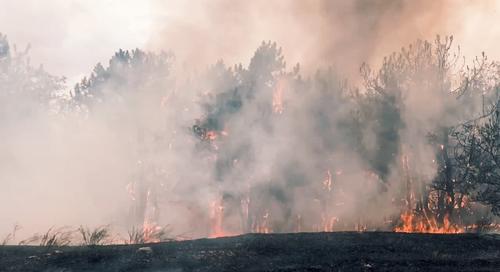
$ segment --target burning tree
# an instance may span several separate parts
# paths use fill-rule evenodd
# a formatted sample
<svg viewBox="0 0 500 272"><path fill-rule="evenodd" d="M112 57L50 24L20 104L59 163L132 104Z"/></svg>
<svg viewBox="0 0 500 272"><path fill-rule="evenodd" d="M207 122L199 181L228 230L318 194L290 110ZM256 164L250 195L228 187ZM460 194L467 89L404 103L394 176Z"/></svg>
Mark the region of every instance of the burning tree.
<svg viewBox="0 0 500 272"><path fill-rule="evenodd" d="M497 153L477 152L491 149L495 142L484 136L473 136L472 130L491 135L497 128L482 121L461 126L477 108L478 94L491 92L491 82L499 82L494 76L493 65L484 57L475 59L472 68L461 66L460 52L452 51L452 37L438 38L433 42L419 41L385 58L381 68L374 72L365 64L360 69L365 84L361 88L353 88L332 70L318 71L313 78L301 78L299 64L288 71L281 49L275 43L265 42L257 49L248 66L228 67L221 61L182 83L172 84L170 55L120 50L113 56L107 68L98 63L89 78L84 78L74 89L73 101L79 110L106 119L110 124L134 122L121 132L134 142L137 163L128 188L132 198L134 224L142 224L145 232L154 228L160 217L160 206L167 201L162 195L167 180L179 190L196 191L195 186L210 191L204 207L189 203L189 210L205 209L203 220L211 226L208 235L215 236L248 232L329 231L336 229L358 229L377 228L382 224L367 213L377 200L394 198L391 202L403 211L394 229L403 231L444 232L460 232L476 201L495 206L497 197L494 164L485 164L482 160ZM209 172L194 186L181 186L183 179L200 178L183 173L174 175L167 169L172 165L183 167L177 155L186 153L185 141L194 141L195 157L184 157ZM188 123L176 120L180 111L189 112L188 101L180 97L178 89L198 93L202 112L191 127L192 139L177 131ZM488 184L478 185L487 173L491 176ZM176 202L194 202L179 194ZM394 195L394 186L402 190ZM477 166L466 160L478 161Z"/></svg>
<svg viewBox="0 0 500 272"><path fill-rule="evenodd" d="M298 66L290 73L285 72L280 51L272 44L264 44L258 49L247 70L238 65L233 71L220 64L213 68L230 83L219 90L218 94L205 104L206 117L193 126L194 133L214 147L216 179L222 183L229 178L235 180L247 174L240 169L250 169L257 165L258 155L252 153L252 137L258 137L258 132L264 131L270 142L282 127L294 128L294 124L301 124L301 128L286 136L299 144L296 148L309 159L318 173L327 173L327 178L313 175L306 169L308 164L299 158L287 157L288 162L272 161L273 172L257 185L249 185L250 189L245 194L240 191L222 192L222 199L216 207L222 207L219 216L223 218L229 211L228 206L239 206L231 201L244 203L241 213L244 218L243 231L290 231L294 229L314 230L328 229L309 222L332 222L353 220L339 218L331 211L335 205L344 205L345 189L361 185L365 182L376 184L377 191L388 195L396 183L403 191L393 203L402 207L398 230L430 232L461 232L465 223L461 218L470 216L474 200L469 197L474 190L463 176L463 169L456 154L457 141L454 135L455 127L468 119L474 111L481 93L490 92L492 87L486 82L499 82L489 76L493 66L484 56L475 59L472 68L461 66L460 52L452 52L453 37L438 38L434 42L418 41L407 48L386 58L381 68L375 74L366 64L360 69L365 80L364 89L352 89L331 71L317 73L314 78L304 80L298 74ZM319 203L321 212L314 218L305 218L304 214L316 214L290 208L296 200L293 195L296 189ZM349 154L351 165L334 161L335 154ZM246 116L247 131L234 126L234 119ZM369 203L370 193L365 197L358 192L359 201L352 205L363 207L363 202ZM360 209L357 226L367 225ZM343 184L348 176L356 176L356 183ZM316 186L312 186L310 180L323 180ZM257 108L258 114L245 115ZM296 123L286 123L289 116ZM227 131L230 137L219 137ZM302 133L300 129L316 133ZM272 149L277 155L283 151ZM296 97L300 99L300 105L295 101ZM331 173L347 173L336 176ZM359 172L368 173L362 177Z"/></svg>
<svg viewBox="0 0 500 272"><path fill-rule="evenodd" d="M234 175L234 171L240 167L250 167L254 159L251 150L253 144L250 136L255 132L267 134L272 127L273 107L269 102L273 99L273 89L278 86L277 76L284 76L285 63L280 49L273 43L268 42L261 45L256 51L246 70L241 65L228 69L220 62L209 70L208 75L214 75L211 93L207 96L207 100L202 104L206 113L205 117L193 126L193 132L200 138L209 142L209 146L215 154L215 182L222 183L229 175ZM265 218L267 213L266 209L258 211L254 209L248 209L248 205L254 205L246 202L253 192L247 191L246 195L241 193L222 190L212 206L218 211L211 212L216 218L211 219L218 225L222 225L217 217L224 217L224 206L229 203L231 207L238 207L243 205L240 211L241 224L237 231L249 232L258 229L269 228ZM245 129L238 127L234 128L236 135L233 130L231 118L239 115L246 115L248 130L246 135ZM243 112L247 109L251 110L260 109L255 112ZM231 211L226 209L226 215ZM214 232L221 233L220 229ZM252 191L257 188L251 188Z"/></svg>
<svg viewBox="0 0 500 272"><path fill-rule="evenodd" d="M109 66L105 68L98 62L90 76L82 79L73 89L73 105L75 109L87 114L92 118L102 118L122 133L126 137L130 138L130 148L135 148L135 168L130 174L131 179L126 188L133 202L131 209L132 224L140 226L141 232L146 240L150 232L156 229L156 224L159 217L158 195L161 190L160 185L166 177L161 165L158 161L158 154L167 149L171 140L172 132L163 119L166 113L162 110L167 97L167 87L169 82L171 55L165 53L155 54L136 49L131 51L119 49L109 61ZM157 118L145 120L144 116L156 116Z"/></svg>
<svg viewBox="0 0 500 272"><path fill-rule="evenodd" d="M458 144L455 149L458 167L460 168L460 176L465 182L468 194L462 197L468 197L485 204L490 205L493 212L498 215L500 211L500 155L499 151L500 147L500 101L497 96L491 105L486 108L487 113L479 118L466 123L459 127L453 134Z"/></svg>
<svg viewBox="0 0 500 272"><path fill-rule="evenodd" d="M396 229L405 231L452 232L459 230L453 225L462 224L461 220L470 204L470 199L466 199L473 188L464 176L463 164L459 164L457 160L462 160L464 156L456 157L455 151L457 143L453 136L455 125L466 121L470 112L474 112L476 103L481 93L491 92L487 82L493 81L489 75L493 66L484 55L474 60L472 68L462 69L459 65L460 55L451 51L453 37L447 37L443 40L438 36L434 44L424 41L418 41L406 49L385 59L381 69L375 75L364 65L362 69L369 95L373 94L387 103L381 108L386 112L392 108L396 110L386 116L403 120L399 126L394 126L390 131L398 137L389 142L394 146L390 154L393 162L396 155L401 157L400 169L403 192L403 202L407 207L401 218L403 226ZM435 157L427 158L435 164L427 168L412 162L422 162L421 154L422 150L434 150ZM383 117L381 121L376 118L378 127L382 128ZM387 135L381 135L383 140L392 139ZM435 175L431 172L427 174L432 168L436 169ZM376 156L375 161L379 161L380 156ZM399 124L393 120L390 124ZM396 143L400 137L402 142ZM384 146L379 143L377 147Z"/></svg>
<svg viewBox="0 0 500 272"><path fill-rule="evenodd" d="M459 53L452 50L452 37L438 38L433 42L419 41L385 58L380 69L373 71L366 64L360 68L364 84L358 88L352 87L332 69L320 70L310 78L302 78L299 64L288 70L282 52L275 43L265 42L258 47L248 66L238 65L229 68L221 60L204 71L173 80L172 55L148 53L138 49L130 51L118 50L106 67L98 63L89 77L85 77L74 87L66 108L80 117L79 121L95 122L109 130L111 141L125 139L120 147L129 150L124 167L131 204L128 224L136 226L129 232L131 242L163 241L172 229L160 227L162 216L171 211L177 212L173 219L185 218L198 235L217 236L250 232L275 232L391 229L410 232L460 232L473 222L480 205L491 206L493 212L499 213L498 122L498 67L484 56L475 59L471 67L462 66ZM62 80L30 66L23 53L12 53L5 37L0 35L0 80L3 102L26 97L40 109L48 109ZM476 105L489 103L480 118L472 118L479 110ZM394 205L401 213L394 223ZM13 84L19 77L25 84Z"/></svg>

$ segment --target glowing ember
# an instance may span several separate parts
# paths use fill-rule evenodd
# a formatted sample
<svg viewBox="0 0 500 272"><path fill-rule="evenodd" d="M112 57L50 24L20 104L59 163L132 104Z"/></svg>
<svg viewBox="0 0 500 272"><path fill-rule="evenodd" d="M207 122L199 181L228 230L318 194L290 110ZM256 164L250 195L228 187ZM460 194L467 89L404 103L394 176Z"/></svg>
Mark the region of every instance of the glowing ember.
<svg viewBox="0 0 500 272"><path fill-rule="evenodd" d="M215 131L207 131L205 135L205 139L212 141L216 140L217 138L217 132Z"/></svg>

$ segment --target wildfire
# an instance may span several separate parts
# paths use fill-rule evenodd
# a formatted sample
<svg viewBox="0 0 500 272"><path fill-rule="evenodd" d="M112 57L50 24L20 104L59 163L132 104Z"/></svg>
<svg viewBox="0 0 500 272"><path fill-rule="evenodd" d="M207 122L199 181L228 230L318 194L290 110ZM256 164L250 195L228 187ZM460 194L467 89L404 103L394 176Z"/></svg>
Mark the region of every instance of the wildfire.
<svg viewBox="0 0 500 272"><path fill-rule="evenodd" d="M260 233L271 233L272 231L269 220L270 220L270 214L267 210L262 217L257 220L256 221L253 226L252 228L253 232Z"/></svg>
<svg viewBox="0 0 500 272"><path fill-rule="evenodd" d="M334 231L334 226L338 220L338 218L334 217L328 217L322 216L322 231L326 232L330 232Z"/></svg>
<svg viewBox="0 0 500 272"><path fill-rule="evenodd" d="M402 225L395 228L394 230L395 232L414 233L428 233L449 234L464 233L464 229L460 228L450 222L449 215L444 216L443 223L440 227L434 217L428 218L424 216L417 216L412 212L408 211L401 214Z"/></svg>
<svg viewBox="0 0 500 272"><path fill-rule="evenodd" d="M217 132L215 131L207 131L205 135L205 138L208 140L213 141L217 139Z"/></svg>
<svg viewBox="0 0 500 272"><path fill-rule="evenodd" d="M219 198L211 203L211 232L209 236L210 238L214 238L226 236L230 236L224 231L223 225L224 209L223 203L223 199Z"/></svg>
<svg viewBox="0 0 500 272"><path fill-rule="evenodd" d="M333 231L334 226L338 219L337 217L331 215L327 206L326 206L322 212L321 215L321 224L320 228L315 227L319 231L329 232ZM327 199L329 200L331 198L332 184L333 184L331 171L328 169L325 176L326 176L322 183L323 184L323 188L328 194Z"/></svg>
<svg viewBox="0 0 500 272"><path fill-rule="evenodd" d="M406 182L406 197L404 200L406 207L400 217L401 224L393 229L395 232L416 233L433 233L448 234L461 233L465 232L465 227L459 227L451 222L450 217L450 213L447 211L442 220L437 220L439 212L438 206L439 198L436 191L431 191L426 193L427 202L419 205L421 205L427 206L418 213L417 213L415 209L419 204L418 204L420 198L417 197L414 178L410 169L410 159L408 155L403 155L402 160L403 178ZM448 194L447 196L443 196L445 204L453 206L453 199ZM443 150L444 146L440 145L441 150Z"/></svg>
<svg viewBox="0 0 500 272"><path fill-rule="evenodd" d="M204 140L210 141L214 141L218 139L220 135L225 137L229 136L229 134L226 129L219 132L214 130L208 130L210 131L206 131L202 136Z"/></svg>
<svg viewBox="0 0 500 272"><path fill-rule="evenodd" d="M438 197L434 191L426 193L426 205L422 204L421 197L411 170L409 156L402 156L401 162L402 170L402 178L406 185L402 201L392 201L401 205L402 212L397 226L393 228L393 232L414 233L430 233L451 234L468 232L472 229L478 229L477 226L467 226L457 225L451 216L452 212L440 218L437 207ZM316 201L319 208L317 213L293 215L289 231L298 232L308 231L323 232L329 232L343 230L367 231L375 228L360 215L359 219L344 219L338 211L344 203L342 199L343 193L343 169L324 168L323 177L318 180L318 186L322 191L312 201ZM252 208L256 205L250 205L251 197L251 188L248 184L248 190L239 200L240 222L234 222L235 218L234 207L225 206L233 202L224 200L221 193L207 205L208 217L206 224L209 230L203 232L211 238L223 237L250 232L257 233L273 233L273 225L279 226L281 217L273 218L273 211L266 207ZM147 187L141 237L148 243L160 242L158 234L162 229L158 226L157 203L155 191ZM217 144L223 144L225 138L229 136L226 128L219 130L209 130L198 124L193 127L194 132L203 140L207 141L217 151ZM273 112L279 114L283 113L283 102L284 80L279 80L273 94ZM458 196L452 197L448 195L441 198L443 203L456 209L465 208L470 200L466 197L461 197L459 204L454 203ZM141 192L136 192L137 183L132 182L125 186L133 202L144 201ZM365 171L365 180L370 181L379 181L380 177L372 171ZM240 165L238 158L234 158L231 165L235 167ZM214 152L210 158L215 162L219 152ZM391 224L392 220L388 220L386 224Z"/></svg>
<svg viewBox="0 0 500 272"><path fill-rule="evenodd" d="M143 227L142 231L143 239L145 242L146 243L156 243L160 242L160 240L156 234L157 233L162 229L162 228L154 223L149 222L145 221L142 227Z"/></svg>

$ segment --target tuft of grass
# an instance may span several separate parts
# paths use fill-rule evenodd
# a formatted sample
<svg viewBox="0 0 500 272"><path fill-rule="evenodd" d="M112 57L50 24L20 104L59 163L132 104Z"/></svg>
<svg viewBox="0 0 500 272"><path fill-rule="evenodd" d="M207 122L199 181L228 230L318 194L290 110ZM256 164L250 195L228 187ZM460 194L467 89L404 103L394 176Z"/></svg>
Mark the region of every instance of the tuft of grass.
<svg viewBox="0 0 500 272"><path fill-rule="evenodd" d="M130 244L135 244L156 243L170 241L174 240L170 235L173 229L168 225L166 226L161 226L147 227L149 228L143 227L132 227L128 232L128 241L125 241L125 243Z"/></svg>
<svg viewBox="0 0 500 272"><path fill-rule="evenodd" d="M78 227L78 231L81 236L82 241L82 245L88 246L103 245L109 242L109 239L111 235L110 229L109 225L103 225L105 226L100 226L93 229L86 228L82 226Z"/></svg>
<svg viewBox="0 0 500 272"><path fill-rule="evenodd" d="M30 237L20 242L19 245L37 244L44 247L53 247L66 246L71 243L73 237L74 231L70 230L66 227L55 229L54 227L50 227L46 232L41 234L37 233Z"/></svg>
<svg viewBox="0 0 500 272"><path fill-rule="evenodd" d="M6 245L15 239L15 236L18 230L22 229L21 228L18 224L14 225L13 230L2 239L0 243L0 246L4 246Z"/></svg>

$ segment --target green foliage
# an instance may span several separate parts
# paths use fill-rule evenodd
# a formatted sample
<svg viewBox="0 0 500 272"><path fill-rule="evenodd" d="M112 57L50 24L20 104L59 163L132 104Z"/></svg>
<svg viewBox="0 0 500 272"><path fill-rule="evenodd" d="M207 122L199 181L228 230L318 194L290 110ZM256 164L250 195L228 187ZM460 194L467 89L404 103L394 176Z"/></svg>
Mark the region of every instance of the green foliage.
<svg viewBox="0 0 500 272"><path fill-rule="evenodd" d="M99 63L94 67L93 71L89 77L85 77L73 88L73 99L77 105L84 106L91 106L106 101L119 101L128 97L128 95L138 92L153 92L159 89L169 75L172 56L163 52L158 54L145 52L139 49L130 51L121 49L110 59L108 68Z"/></svg>

